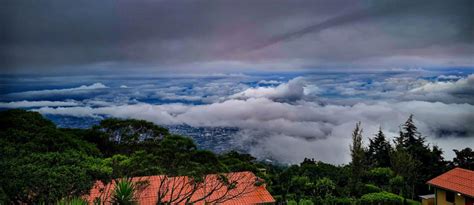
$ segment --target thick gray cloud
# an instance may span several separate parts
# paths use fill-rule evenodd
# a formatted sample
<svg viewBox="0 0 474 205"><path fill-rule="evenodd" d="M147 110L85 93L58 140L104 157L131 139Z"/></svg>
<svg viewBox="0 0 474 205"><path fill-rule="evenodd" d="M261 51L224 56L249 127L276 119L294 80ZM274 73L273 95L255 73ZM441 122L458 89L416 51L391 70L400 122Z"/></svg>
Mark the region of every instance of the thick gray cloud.
<svg viewBox="0 0 474 205"><path fill-rule="evenodd" d="M176 1L140 0L136 1L118 0L93 1L89 0L53 0L46 2L19 0L2 1L0 8L0 60L2 73L29 72L105 72L143 68L144 71L174 69L178 64L185 65L185 70L198 70L215 62L230 62L221 64L220 68L239 62L239 69L247 68L245 64L255 65L298 61L289 68L302 68L327 66L340 67L370 66L375 67L390 67L395 65L416 66L472 65L474 20L473 3L469 0L446 1L442 0L394 1L390 0L376 1L365 0L273 1ZM88 69L74 69L79 65Z"/></svg>

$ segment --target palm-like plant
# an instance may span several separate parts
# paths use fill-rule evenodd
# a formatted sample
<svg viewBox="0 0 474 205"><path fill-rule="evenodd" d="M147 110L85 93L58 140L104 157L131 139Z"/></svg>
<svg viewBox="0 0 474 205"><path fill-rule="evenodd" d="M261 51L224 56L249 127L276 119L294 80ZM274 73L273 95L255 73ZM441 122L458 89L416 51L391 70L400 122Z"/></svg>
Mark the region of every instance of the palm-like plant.
<svg viewBox="0 0 474 205"><path fill-rule="evenodd" d="M137 187L134 182L133 182L129 179L121 179L116 181L116 183L114 191L113 191L111 200L112 204L121 205L133 205L138 204L137 202L136 195Z"/></svg>
<svg viewBox="0 0 474 205"><path fill-rule="evenodd" d="M82 198L76 197L72 197L74 198L66 198L61 200L57 202L57 205L88 205L88 202Z"/></svg>

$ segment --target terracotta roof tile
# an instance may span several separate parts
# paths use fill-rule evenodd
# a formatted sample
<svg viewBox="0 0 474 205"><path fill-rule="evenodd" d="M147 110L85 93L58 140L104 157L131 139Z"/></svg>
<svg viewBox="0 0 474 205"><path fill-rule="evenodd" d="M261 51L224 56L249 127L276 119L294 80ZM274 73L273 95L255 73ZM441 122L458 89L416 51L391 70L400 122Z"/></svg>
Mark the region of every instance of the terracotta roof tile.
<svg viewBox="0 0 474 205"><path fill-rule="evenodd" d="M212 201L226 194L228 200L218 204L231 205L267 203L276 202L264 186L255 186L256 176L251 172L235 172L226 174L226 177L231 181L238 181L236 188L226 192L227 191L225 187L219 188L204 200L194 204L204 204L205 201ZM132 178L132 181L137 182L141 181L147 184L143 190L139 192L138 200L140 204L146 205L151 204L156 204L159 190L166 190L166 187L175 187L175 190L183 190L181 193L185 193L191 189L188 177L177 177L167 178L168 185L161 185L166 176L160 175L155 176L137 177ZM94 186L87 198L90 203L97 197L101 196L104 201L109 201L115 186L113 182L105 185L98 181ZM191 198L193 200L199 199L209 193L208 189L211 187L219 187L218 175L209 175L205 177L206 187L202 187L196 191ZM163 198L168 201L171 197L176 198L180 198L179 193L169 193ZM185 204L183 202L179 204Z"/></svg>
<svg viewBox="0 0 474 205"><path fill-rule="evenodd" d="M474 198L474 171L460 168L455 168L427 182L430 185L449 190L454 191Z"/></svg>

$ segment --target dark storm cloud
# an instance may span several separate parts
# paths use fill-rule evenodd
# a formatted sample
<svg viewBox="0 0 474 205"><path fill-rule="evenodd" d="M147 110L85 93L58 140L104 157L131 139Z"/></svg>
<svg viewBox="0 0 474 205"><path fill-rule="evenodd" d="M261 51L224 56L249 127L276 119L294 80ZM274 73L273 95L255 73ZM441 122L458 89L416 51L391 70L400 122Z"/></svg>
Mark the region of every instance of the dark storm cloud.
<svg viewBox="0 0 474 205"><path fill-rule="evenodd" d="M6 72L21 68L37 71L59 67L59 70L71 69L67 66L111 62L155 65L234 60L242 61L267 60L314 59L322 64L347 63L367 58L390 58L405 54L427 57L428 61L432 58L445 58L455 63L466 62L465 57L473 53L472 41L474 34L474 2L467 0L443 1L439 0L399 1L386 0L380 1L359 0L305 1L174 1L140 0L136 1L116 0L91 1L83 0L52 0L44 2L28 0L8 0L0 2L0 63L2 71ZM257 49L259 54L250 54ZM277 48L266 48L277 44ZM322 33L326 30L335 34ZM348 52L340 51L347 48ZM119 66L110 69L120 69Z"/></svg>
<svg viewBox="0 0 474 205"><path fill-rule="evenodd" d="M286 41L302 37L305 34L318 32L328 28L364 20L370 18L385 17L395 15L408 14L421 11L426 9L429 12L438 9L442 9L438 6L445 6L439 2L441 1L432 1L428 2L424 1L395 1L385 4L372 6L367 8L357 9L354 11L342 14L303 28L292 32L288 32L281 35L272 37L246 52L258 50ZM465 9L462 4L452 6L445 9L450 13L461 12ZM470 41L474 36L465 36ZM472 16L468 13L469 16Z"/></svg>

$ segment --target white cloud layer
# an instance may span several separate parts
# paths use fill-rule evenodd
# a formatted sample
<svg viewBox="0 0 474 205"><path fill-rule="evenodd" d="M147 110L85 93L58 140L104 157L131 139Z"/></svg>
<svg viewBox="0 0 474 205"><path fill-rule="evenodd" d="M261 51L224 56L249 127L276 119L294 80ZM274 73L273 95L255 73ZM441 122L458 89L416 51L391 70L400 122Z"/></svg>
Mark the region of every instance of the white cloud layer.
<svg viewBox="0 0 474 205"><path fill-rule="evenodd" d="M411 92L418 93L442 92L453 94L463 94L474 93L474 74L472 74L464 78L462 78L456 81L452 82L430 82L420 87L411 90Z"/></svg>
<svg viewBox="0 0 474 205"><path fill-rule="evenodd" d="M19 98L28 99L32 99L46 97L50 96L57 97L62 96L81 95L101 90L108 88L107 86L101 83L94 83L90 85L82 85L78 87L61 89L40 90L34 91L29 91L13 93L8 94L7 97Z"/></svg>
<svg viewBox="0 0 474 205"><path fill-rule="evenodd" d="M160 79L158 84L155 79L137 82L127 80L127 88L119 88L124 82L100 81L116 89L108 89L104 84L98 83L73 88L23 92L22 96L12 102L1 102L0 108L23 108L31 107L43 114L101 118L106 116L141 119L163 125L186 124L197 127L204 126L215 127L220 126L241 128L235 137L236 147L244 148L257 157L274 159L283 162L295 163L301 161L305 156L333 163L347 163L349 159L350 134L357 120L362 122L366 139L377 131L378 127L382 126L388 137L392 138L398 134L399 127L411 113L415 115L416 123L422 133L427 136L427 141L443 148L449 160L453 154L452 149L460 149L466 147L474 147L474 120L473 89L474 75L458 75L458 79L452 76L418 76L412 73L405 73L393 75L379 74L349 74L317 74L294 78L285 83L286 79L278 77L255 78L251 76L216 76L204 78L174 78L168 81ZM42 96L59 97L60 100L25 101L32 96ZM83 100L67 101L73 96L84 96Z"/></svg>
<svg viewBox="0 0 474 205"><path fill-rule="evenodd" d="M0 102L0 108L21 108L40 107L59 107L76 106L80 105L79 103L72 101L29 101L23 100L25 101L5 102Z"/></svg>
<svg viewBox="0 0 474 205"><path fill-rule="evenodd" d="M357 121L363 121L366 137L375 133L378 126L382 126L390 137L395 136L398 131L398 126L405 121L409 114L414 114L421 132L428 136L428 141L435 143L449 138L436 138L437 133L441 131L462 132L466 133L465 138L455 138L459 143L454 142L445 147L445 143L438 143L447 153L452 151L449 149L474 146L474 142L468 140L474 138L474 129L469 123L474 121L474 106L467 104L450 104L415 101L393 103L383 102L372 104L360 103L352 106L330 105L322 106L318 104L304 101L294 104L273 101L265 98L252 98L245 100L232 99L222 102L205 105L190 105L176 104L158 105L142 104L115 106L95 108L85 107L41 108L36 110L43 114L69 115L78 117L106 115L122 118L132 118L148 120L160 124L177 124L184 123L194 126L226 126L239 127L242 131L238 140L253 154L260 157L267 157L284 162L299 162L305 157L311 157L328 162L339 163L347 163L349 159L348 147L350 142L350 133Z"/></svg>
<svg viewBox="0 0 474 205"><path fill-rule="evenodd" d="M231 96L231 98L239 99L260 98L267 98L273 100L288 100L292 101L301 99L304 95L304 85L303 78L300 77L293 79L286 83L281 84L276 87L264 87L250 88L238 93Z"/></svg>

